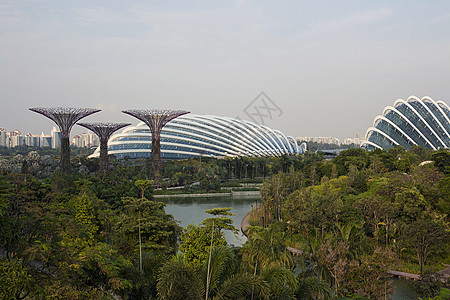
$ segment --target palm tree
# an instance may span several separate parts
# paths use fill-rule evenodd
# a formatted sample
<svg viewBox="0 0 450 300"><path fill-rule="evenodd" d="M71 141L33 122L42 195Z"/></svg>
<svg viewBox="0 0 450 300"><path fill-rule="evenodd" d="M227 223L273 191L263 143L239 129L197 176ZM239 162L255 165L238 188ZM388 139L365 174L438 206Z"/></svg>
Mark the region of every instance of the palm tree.
<svg viewBox="0 0 450 300"><path fill-rule="evenodd" d="M319 263L316 254L317 249L320 243L320 240L310 239L306 244L301 255L294 257L294 267L293 271L297 278L298 285L295 291L295 295L296 299L312 300L319 299L332 299L333 293L329 283L331 275L327 269Z"/></svg>
<svg viewBox="0 0 450 300"><path fill-rule="evenodd" d="M209 288L208 299L239 299L245 297L250 294L253 287L256 295L261 299L269 299L269 286L267 282L263 281L261 277L246 273L239 272L237 262L233 252L228 246L219 246L214 248L211 254ZM182 255L176 255L162 266L158 278L157 289L159 298L164 299L180 299L184 300L193 299L204 299L206 294L207 270L207 261L198 267L187 262Z"/></svg>
<svg viewBox="0 0 450 300"><path fill-rule="evenodd" d="M163 265L158 276L157 289L158 295L160 299L171 299L175 300L180 299L180 300L189 299L202 299L205 292L205 290L198 273L196 269L184 259L182 255L179 254L174 256Z"/></svg>
<svg viewBox="0 0 450 300"><path fill-rule="evenodd" d="M303 279L298 279L298 286L295 295L297 299L303 299L307 300L311 299L332 299L332 291L328 283L316 277L311 276Z"/></svg>
<svg viewBox="0 0 450 300"><path fill-rule="evenodd" d="M268 283L270 290L270 297L276 299L293 299L295 291L297 287L297 282L295 274L290 269L293 263L292 256L286 248L285 234L278 230L273 226L266 228L255 227L250 230L249 239L243 248L243 266L255 276L259 276L263 281ZM253 292L251 299L255 299Z"/></svg>
<svg viewBox="0 0 450 300"><path fill-rule="evenodd" d="M270 291L270 299L294 299L294 293L298 288L298 283L297 279L295 275L292 271L281 266L268 266L261 269L259 275L259 276L263 281L268 283Z"/></svg>
<svg viewBox="0 0 450 300"><path fill-rule="evenodd" d="M247 267L251 269L255 275L259 275L263 280L269 284L270 290L270 297L274 299L330 299L332 295L332 291L329 284L322 277L322 270L314 261L314 255L308 251L303 251L303 256L297 257L295 262L290 252L286 250L286 241L284 232L278 230L273 225L268 228L264 229L257 229L249 233L249 239L243 250L243 261L247 263ZM307 262L312 266L306 266Z"/></svg>
<svg viewBox="0 0 450 300"><path fill-rule="evenodd" d="M286 268L292 267L292 256L286 248L285 236L284 232L278 231L275 226L271 226L267 228L257 229L249 234L249 239L243 249L243 257L254 269L255 274L258 269L274 266L280 266Z"/></svg>

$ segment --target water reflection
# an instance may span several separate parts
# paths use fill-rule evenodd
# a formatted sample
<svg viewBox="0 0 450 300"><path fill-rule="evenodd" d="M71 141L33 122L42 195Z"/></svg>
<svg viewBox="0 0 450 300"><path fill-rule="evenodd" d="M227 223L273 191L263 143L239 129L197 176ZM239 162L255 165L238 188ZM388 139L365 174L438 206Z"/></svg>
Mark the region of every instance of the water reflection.
<svg viewBox="0 0 450 300"><path fill-rule="evenodd" d="M206 218L212 216L204 212L209 209L217 207L232 207L231 213L232 212L237 215L230 217L234 220L234 225L239 231L238 237L226 231L226 237L229 244L239 246L245 243L246 237L241 233L240 228L241 221L245 216L251 210L251 206L260 201L260 198L242 196L237 198L227 197L195 198L156 199L167 204L166 208L166 213L173 215L176 220L180 221L180 225L184 227L190 224L197 225ZM401 280L394 278L392 280L396 290L390 299L397 300L418 299L417 294Z"/></svg>
<svg viewBox="0 0 450 300"><path fill-rule="evenodd" d="M398 278L393 277L391 282L395 288L395 291L393 295L391 295L390 299L393 300L402 300L415 299L419 299L419 296L410 286L409 287L405 281Z"/></svg>
<svg viewBox="0 0 450 300"><path fill-rule="evenodd" d="M159 199L157 200L167 204L165 209L167 214L172 214L176 220L180 220L182 228L190 224L197 225L206 218L212 217L204 211L206 210L218 207L232 207L231 212L235 214L235 216L230 216L234 222L233 225L239 230L239 234L236 236L229 232L224 232L228 243L237 246L244 244L247 238L241 233L240 228L241 221L245 216L251 210L251 206L255 204L261 198L253 196L251 197L239 196L241 197L232 197L188 198L179 198Z"/></svg>

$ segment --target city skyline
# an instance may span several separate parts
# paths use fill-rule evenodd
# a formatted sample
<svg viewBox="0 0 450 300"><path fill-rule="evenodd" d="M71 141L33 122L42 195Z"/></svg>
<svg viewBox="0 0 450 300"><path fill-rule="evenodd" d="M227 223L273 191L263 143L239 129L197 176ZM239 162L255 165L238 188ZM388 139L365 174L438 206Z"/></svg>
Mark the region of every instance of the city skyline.
<svg viewBox="0 0 450 300"><path fill-rule="evenodd" d="M18 129L11 130L0 126L0 146L4 146L11 148L16 146L25 145L33 147L50 147L54 149L60 148L61 144L61 131L54 125L50 131L50 134L46 134L43 130L40 134L36 134L29 132L25 133ZM78 147L90 147L99 146L99 140L95 133L89 130L86 132L71 134L70 139L70 145Z"/></svg>
<svg viewBox="0 0 450 300"><path fill-rule="evenodd" d="M302 136L298 135L294 136L299 143L303 141L310 141L320 143L326 143L331 144L342 145L355 144L356 140L364 140L364 134L360 133L356 133L351 136L345 137L341 139L335 136ZM71 133L71 144L72 144L78 147L84 147L78 145L83 145L87 143L97 146L99 145L99 141L98 141L94 132L81 128L73 127L81 130L77 130L77 133ZM0 132L4 131L8 133L16 132L23 136L34 136L32 137L44 136L49 137L54 130L59 131L54 125L51 130L37 130L41 132L37 134L33 132L23 132L21 129L17 128L12 129L3 127L0 124ZM79 139L83 137L83 135L89 136L89 139L97 139L94 141L86 141L84 140L76 143L76 139ZM142 122L138 121L128 126L129 127L137 126ZM48 131L50 134L44 134Z"/></svg>
<svg viewBox="0 0 450 300"><path fill-rule="evenodd" d="M281 3L266 1L232 1L223 3L204 1L179 2L135 1L124 3L117 1L98 1L58 2L43 0L38 2L20 1L0 1L0 56L2 103L0 118L5 129L17 127L17 118L21 119L21 132L32 132L37 128L51 128L51 121L32 114L27 108L38 105L46 107L71 106L103 109L100 114L86 118L86 122L132 122L132 118L119 112L125 109L184 109L199 114L207 114L258 121L293 136L335 136L342 140L366 131L383 108L399 99L405 99L413 95L449 102L447 83L450 68L448 30L450 23L450 3L442 1L431 4L426 1L382 1L372 2L350 1L289 1ZM263 91L270 102L258 99ZM83 130L75 127L74 134Z"/></svg>

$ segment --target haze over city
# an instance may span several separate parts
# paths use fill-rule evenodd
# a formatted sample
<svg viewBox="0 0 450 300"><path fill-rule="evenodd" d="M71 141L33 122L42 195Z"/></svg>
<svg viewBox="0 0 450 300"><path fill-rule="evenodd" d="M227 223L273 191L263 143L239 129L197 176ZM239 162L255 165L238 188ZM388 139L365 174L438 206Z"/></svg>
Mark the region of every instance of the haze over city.
<svg viewBox="0 0 450 300"><path fill-rule="evenodd" d="M120 110L135 108L163 108L184 109L199 114L208 114L249 119L245 110L262 91L278 106L281 113L265 120L266 125L294 136L335 136L343 139L366 131L376 115L399 98L407 99L411 95L449 102L448 82L450 66L448 30L450 26L450 3L446 1L380 1L374 2L352 1L235 1L223 2L199 1L129 1L83 1L69 2L45 1L0 1L0 86L2 103L0 127L34 133L47 132L54 126L51 121L27 109L36 106L68 106L101 108L102 112L86 118L85 122L106 121L138 123ZM86 131L76 125L74 133Z"/></svg>

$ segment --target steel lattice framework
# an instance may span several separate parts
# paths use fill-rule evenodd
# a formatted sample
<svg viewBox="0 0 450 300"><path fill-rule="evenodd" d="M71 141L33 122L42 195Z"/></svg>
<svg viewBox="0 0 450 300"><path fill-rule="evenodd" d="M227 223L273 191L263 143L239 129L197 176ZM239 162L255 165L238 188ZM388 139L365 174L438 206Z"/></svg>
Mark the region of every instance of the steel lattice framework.
<svg viewBox="0 0 450 300"><path fill-rule="evenodd" d="M70 171L70 132L74 124L81 119L87 116L97 112L102 111L100 109L86 108L53 107L49 108L39 107L34 108L30 108L30 110L36 112L45 116L49 118L56 123L59 128L61 132L61 168L64 172L69 173Z"/></svg>
<svg viewBox="0 0 450 300"><path fill-rule="evenodd" d="M180 110L169 110L152 109L148 110L126 110L122 111L122 112L130 115L142 121L149 127L152 134L152 152L151 157L153 174L155 177L160 174L160 171L162 166L160 150L160 136L162 128L170 121L182 115L190 113L188 111Z"/></svg>
<svg viewBox="0 0 450 300"><path fill-rule="evenodd" d="M131 125L131 123L129 123L97 122L99 123L78 123L76 124L86 128L92 131L99 137L100 143L100 160L99 169L101 173L106 173L108 166L108 148L107 144L110 137L114 132L124 127Z"/></svg>
<svg viewBox="0 0 450 300"><path fill-rule="evenodd" d="M376 116L373 125L366 132L366 139L360 146L370 150L377 149L389 149L397 146L401 146L406 149L410 149L414 145L435 150L442 148L450 148L450 108L444 101L435 101L429 97L424 97L420 99L414 96L410 96L407 100L399 99L391 106L385 107L381 115Z"/></svg>

